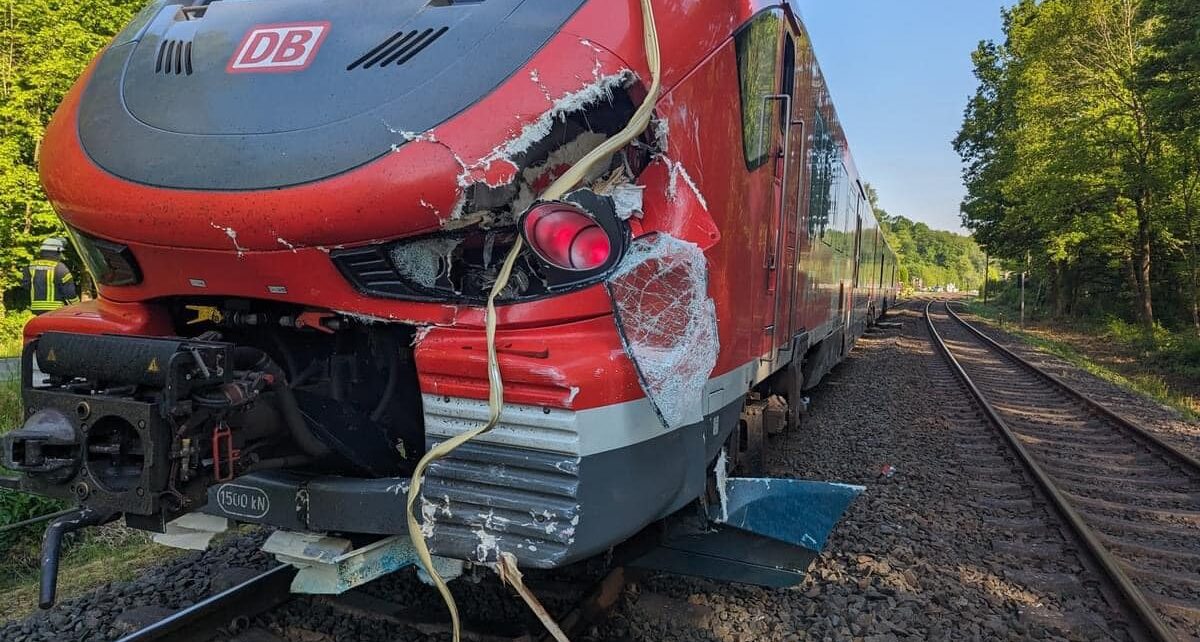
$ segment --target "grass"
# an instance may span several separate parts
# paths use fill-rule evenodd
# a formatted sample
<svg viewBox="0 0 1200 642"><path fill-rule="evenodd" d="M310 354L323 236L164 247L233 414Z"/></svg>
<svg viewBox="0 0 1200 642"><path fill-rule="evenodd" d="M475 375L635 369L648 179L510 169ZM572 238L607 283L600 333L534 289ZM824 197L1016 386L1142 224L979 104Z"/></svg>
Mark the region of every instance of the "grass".
<svg viewBox="0 0 1200 642"><path fill-rule="evenodd" d="M152 543L146 534L117 524L113 524L71 536L65 548L59 578L59 599L70 598L107 583L132 579L147 567L161 563L178 553L173 549L164 548ZM0 534L0 615L0 621L27 616L37 608L41 526L32 526ZM66 506L63 502L0 489L0 526L62 509ZM19 383L15 381L0 382L0 434L21 424L22 414Z"/></svg>
<svg viewBox="0 0 1200 642"><path fill-rule="evenodd" d="M1185 384L1200 381L1200 340L1159 328L1149 335L1139 327L1117 319L1108 319L1102 322L1075 322L1068 328L1062 328L1049 321L1030 321L1023 330L1014 321L1019 317L1014 311L1001 306L974 301L967 304L971 312L996 323L1003 329L1036 348L1060 358L1107 382L1142 395L1176 410L1189 420L1200 421L1200 391Z"/></svg>

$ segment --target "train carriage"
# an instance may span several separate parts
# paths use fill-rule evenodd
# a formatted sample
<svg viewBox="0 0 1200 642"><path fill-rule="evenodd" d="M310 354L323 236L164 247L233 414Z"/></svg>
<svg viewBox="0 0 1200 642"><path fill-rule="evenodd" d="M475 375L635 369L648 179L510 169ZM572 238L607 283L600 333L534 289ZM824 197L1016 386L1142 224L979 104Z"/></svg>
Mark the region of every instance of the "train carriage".
<svg viewBox="0 0 1200 642"><path fill-rule="evenodd" d="M99 298L41 316L28 324L23 396L30 418L4 440L5 466L23 472L26 489L76 500L94 523L122 515L130 525L157 531L192 511L294 531L389 536L407 533L404 501L415 464L429 449L488 421L490 365L504 380L499 425L429 465L417 504L422 537L437 557L489 564L505 551L528 567L559 567L610 549L699 501L715 523L728 522L728 505L713 513L711 488L740 453L744 469L760 464L762 432L800 421L805 396L846 353L857 337L896 300L895 257L880 233L804 28L786 2L653 0L651 25L637 0L251 0L155 0L98 56L63 102L46 133L40 157L43 185L97 283ZM625 131L645 100L654 101L650 126L599 162L560 199L542 195L592 151ZM830 500L834 519L848 500L834 484L794 487L802 527L826 534L833 522L807 514ZM486 302L496 289L495 359L489 357ZM642 556L665 569L698 570L659 553ZM649 58L644 33L653 29L662 54ZM709 574L752 582L730 566ZM30 376L35 358L47 379Z"/></svg>

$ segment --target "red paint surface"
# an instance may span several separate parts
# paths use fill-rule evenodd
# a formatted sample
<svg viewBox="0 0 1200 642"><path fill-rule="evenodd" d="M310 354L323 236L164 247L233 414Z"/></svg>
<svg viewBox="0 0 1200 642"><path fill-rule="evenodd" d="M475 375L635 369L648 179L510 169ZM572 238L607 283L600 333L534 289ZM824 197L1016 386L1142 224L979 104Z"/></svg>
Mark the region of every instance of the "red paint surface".
<svg viewBox="0 0 1200 642"><path fill-rule="evenodd" d="M482 308L370 298L355 292L328 259L328 250L433 232L445 224L460 196L459 179L499 184L512 180L515 170L496 150L552 108L552 100L582 89L602 77L630 69L647 81L638 0L592 0L527 65L480 102L411 143L395 132L398 150L350 172L310 184L262 191L222 192L162 189L123 181L96 167L81 149L76 130L79 101L88 74L70 92L47 130L42 149L42 179L55 207L67 222L89 233L129 244L143 269L145 282L132 287L101 287L102 301L39 317L27 329L169 335L172 326L154 299L167 296L231 296L267 299L436 327L418 346L416 356L423 392L484 399L487 395ZM713 377L747 363L790 339L790 331L825 329L837 320L837 291L849 285L848 261L806 237L807 191L784 198L783 252L774 275L763 267L768 247L775 239L780 193L771 163L748 173L743 158L738 76L732 34L767 2L714 3L691 0L659 0L654 3L662 48L663 92L656 111L671 124L667 158L655 161L638 180L644 187L644 219L630 224L635 233L666 232L701 246L710 262L709 289L718 313L721 351ZM645 396L619 341L606 288L597 286L538 302L500 307L498 343L508 402L574 408L596 407ZM810 122L819 99L843 147L844 139L799 25L793 24L799 44L793 116ZM792 141L793 177L807 176L808 137ZM783 289L783 330L771 334L776 296ZM855 299L861 306L883 294L864 287ZM695 184L698 194L686 183L680 167ZM284 286L286 294L270 294L273 286ZM191 285L192 278L205 281L204 289Z"/></svg>

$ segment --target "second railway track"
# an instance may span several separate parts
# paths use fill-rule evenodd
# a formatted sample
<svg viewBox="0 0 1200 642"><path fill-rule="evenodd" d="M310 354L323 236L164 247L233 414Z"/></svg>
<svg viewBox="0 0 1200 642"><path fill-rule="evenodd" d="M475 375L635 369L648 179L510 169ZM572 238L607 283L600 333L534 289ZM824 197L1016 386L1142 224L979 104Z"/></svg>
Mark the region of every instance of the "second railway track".
<svg viewBox="0 0 1200 642"><path fill-rule="evenodd" d="M1200 640L1200 462L1005 349L957 315L948 304L928 303L925 310L931 336L1010 446L1124 601L1135 622L1131 622L1136 637L1169 641Z"/></svg>

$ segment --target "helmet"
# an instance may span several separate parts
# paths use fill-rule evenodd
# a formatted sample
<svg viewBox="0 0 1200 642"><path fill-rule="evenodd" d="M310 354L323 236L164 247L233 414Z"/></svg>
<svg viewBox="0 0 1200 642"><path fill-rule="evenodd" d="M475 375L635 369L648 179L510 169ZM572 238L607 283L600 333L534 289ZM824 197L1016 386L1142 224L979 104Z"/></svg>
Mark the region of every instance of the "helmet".
<svg viewBox="0 0 1200 642"><path fill-rule="evenodd" d="M41 246L40 250L44 252L49 251L62 253L66 247L66 242L63 238L51 237L44 240Z"/></svg>

